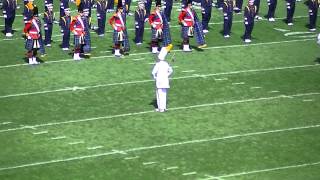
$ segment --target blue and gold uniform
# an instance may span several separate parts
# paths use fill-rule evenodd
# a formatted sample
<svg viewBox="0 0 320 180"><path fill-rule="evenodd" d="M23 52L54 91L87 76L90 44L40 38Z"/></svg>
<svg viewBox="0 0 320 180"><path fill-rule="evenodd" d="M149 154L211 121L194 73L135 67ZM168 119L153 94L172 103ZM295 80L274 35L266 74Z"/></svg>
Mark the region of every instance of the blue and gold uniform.
<svg viewBox="0 0 320 180"><path fill-rule="evenodd" d="M13 35L12 36L13 31L12 30L12 26L14 22L16 14L17 2L16 0L4 0L3 3L2 10L3 8L3 14L5 21L5 33L6 37L12 37Z"/></svg>
<svg viewBox="0 0 320 180"><path fill-rule="evenodd" d="M201 0L202 17L202 24L203 32L206 33L210 31L208 31L209 29L208 25L211 18L212 6L212 0Z"/></svg>
<svg viewBox="0 0 320 180"><path fill-rule="evenodd" d="M145 21L146 11L144 5L144 3L140 1L138 4L138 8L135 12L135 40L134 40L137 45L139 45L143 43L144 25Z"/></svg>
<svg viewBox="0 0 320 180"><path fill-rule="evenodd" d="M60 0L60 18L65 16L65 9L68 9L69 7L69 0Z"/></svg>
<svg viewBox="0 0 320 180"><path fill-rule="evenodd" d="M268 20L272 22L275 21L275 12L277 4L277 0L267 0L268 5L269 9L268 7L268 12L267 16Z"/></svg>
<svg viewBox="0 0 320 180"><path fill-rule="evenodd" d="M253 0L249 0L248 4L245 8L244 15L244 23L245 27L244 40L246 43L250 43L251 41L251 34L253 30L254 25L254 21L256 14L256 9L257 9L253 2Z"/></svg>
<svg viewBox="0 0 320 180"><path fill-rule="evenodd" d="M63 10L65 11L64 12L65 16L61 17L60 20L60 24L62 36L62 42L61 46L63 50L69 50L70 44L70 27L71 21L70 10L71 9L67 8Z"/></svg>
<svg viewBox="0 0 320 180"><path fill-rule="evenodd" d="M43 16L44 24L45 35L44 44L49 47L51 46L51 40L53 27L53 23L55 19L55 16L53 10L53 6L52 4L48 4L47 6L47 10L45 11Z"/></svg>
<svg viewBox="0 0 320 180"><path fill-rule="evenodd" d="M224 19L223 34L225 38L229 38L230 36L231 29L232 25L233 17L233 10L235 3L233 0L226 0L223 5L223 13Z"/></svg>
<svg viewBox="0 0 320 180"><path fill-rule="evenodd" d="M293 17L295 10L295 6L296 0L285 0L287 1L286 6L287 4L287 15L286 22L289 26L293 25Z"/></svg>
<svg viewBox="0 0 320 180"><path fill-rule="evenodd" d="M320 2L320 0L309 0L308 4L309 8L309 30L311 31L315 31L316 29L316 23L318 11L319 6Z"/></svg>
<svg viewBox="0 0 320 180"><path fill-rule="evenodd" d="M173 4L173 0L164 0L163 3L163 9L165 10L163 10L166 17L169 23L171 20L171 13Z"/></svg>
<svg viewBox="0 0 320 180"><path fill-rule="evenodd" d="M97 34L100 36L104 36L105 32L106 15L107 8L107 4L106 0L98 0L96 4L97 6L97 15L98 25Z"/></svg>

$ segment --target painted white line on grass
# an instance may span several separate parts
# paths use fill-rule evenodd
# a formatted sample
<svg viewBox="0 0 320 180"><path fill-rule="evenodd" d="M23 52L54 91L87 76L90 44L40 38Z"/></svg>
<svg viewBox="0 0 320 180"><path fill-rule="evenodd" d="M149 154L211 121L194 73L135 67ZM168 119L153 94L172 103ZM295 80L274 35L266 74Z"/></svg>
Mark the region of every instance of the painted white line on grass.
<svg viewBox="0 0 320 180"><path fill-rule="evenodd" d="M53 137L49 139L54 140L66 139L66 136L56 136L58 137Z"/></svg>
<svg viewBox="0 0 320 180"><path fill-rule="evenodd" d="M67 144L72 145L82 144L85 142L83 141L77 141L75 142L71 142Z"/></svg>
<svg viewBox="0 0 320 180"><path fill-rule="evenodd" d="M132 59L132 61L140 61L146 59L144 58L138 58L136 59Z"/></svg>
<svg viewBox="0 0 320 180"><path fill-rule="evenodd" d="M172 166L170 167L164 168L163 171L172 170L180 168L177 166Z"/></svg>
<svg viewBox="0 0 320 180"><path fill-rule="evenodd" d="M180 72L186 73L195 72L195 70L184 70L186 71L182 71Z"/></svg>
<svg viewBox="0 0 320 180"><path fill-rule="evenodd" d="M105 146L96 146L92 147L87 147L88 150L94 150L103 148Z"/></svg>
<svg viewBox="0 0 320 180"><path fill-rule="evenodd" d="M32 134L36 135L47 134L49 132L47 131L41 131L39 132L33 132Z"/></svg>
<svg viewBox="0 0 320 180"><path fill-rule="evenodd" d="M127 152L119 150L117 150L113 149L112 151L118 154L126 155L127 153Z"/></svg>
<svg viewBox="0 0 320 180"><path fill-rule="evenodd" d="M181 174L184 176L193 175L197 174L197 172L189 172Z"/></svg>
<svg viewBox="0 0 320 180"><path fill-rule="evenodd" d="M286 32L290 31L290 30L278 28L272 28L275 30L282 32Z"/></svg>
<svg viewBox="0 0 320 180"><path fill-rule="evenodd" d="M148 63L146 64L153 65L156 63L152 62L152 63Z"/></svg>
<svg viewBox="0 0 320 180"><path fill-rule="evenodd" d="M244 82L235 82L237 83L232 83L232 85L244 85L246 83Z"/></svg>
<svg viewBox="0 0 320 180"><path fill-rule="evenodd" d="M261 89L262 87L257 86L255 87L250 87L250 89Z"/></svg>
<svg viewBox="0 0 320 180"><path fill-rule="evenodd" d="M172 68L179 68L179 66L172 66Z"/></svg>
<svg viewBox="0 0 320 180"><path fill-rule="evenodd" d="M144 166L149 165L156 164L158 162L144 162L142 163Z"/></svg>
<svg viewBox="0 0 320 180"><path fill-rule="evenodd" d="M289 95L281 95L269 97L265 97L249 99L236 100L232 101L218 102L207 104L203 104L188 106L176 107L167 109L170 111L188 109L204 107L219 106L221 105L234 104L253 102L264 101L270 100L281 99L291 97L302 97L307 96L320 95L320 92L311 92L309 93L305 93ZM59 125L76 123L93 121L110 119L122 117L128 117L132 116L145 114L154 113L153 109L150 111L146 111L130 113L116 115L108 116L103 116L90 118L74 120L58 122L55 122L43 124L29 125L28 128L25 126L20 127L16 128L4 129L0 130L0 134L1 133L26 129L31 128L46 127L51 126L55 126Z"/></svg>
<svg viewBox="0 0 320 180"><path fill-rule="evenodd" d="M204 48L202 49L219 49L228 48L247 47L254 46L269 45L285 43L299 42L310 41L314 41L314 38L310 39L300 39L294 40L278 41L272 42L258 43L246 44L232 45L220 46L216 46ZM26 66L30 66L29 64L25 63L23 64L17 64L0 66L0 69L10 68L15 67ZM72 59L61 59L63 60L47 61L44 63L49 64L54 63L69 62L74 62L74 60ZM101 59L110 58L114 59L114 55L109 55L105 56L100 56L92 57L89 59ZM134 53L129 55L131 56L137 56L147 54L153 54L150 52L147 52L143 53ZM172 52L182 52L182 50L172 50ZM150 64L155 64L153 63L147 63Z"/></svg>
<svg viewBox="0 0 320 180"><path fill-rule="evenodd" d="M0 125L7 125L13 123L11 122L4 122L0 123Z"/></svg>
<svg viewBox="0 0 320 180"><path fill-rule="evenodd" d="M215 177L221 178L225 178L241 176L254 174L268 172L278 171L282 170L298 168L313 166L315 166L320 165L320 162L314 162L312 163L308 163L300 164L285 166L278 167L266 169L256 170L252 171L244 172L230 174L218 176Z"/></svg>
<svg viewBox="0 0 320 180"><path fill-rule="evenodd" d="M275 90L271 90L273 91L269 91L269 93L279 93L281 91Z"/></svg>
<svg viewBox="0 0 320 180"><path fill-rule="evenodd" d="M139 158L139 156L136 156L132 157L125 157L124 160L130 160Z"/></svg>
<svg viewBox="0 0 320 180"><path fill-rule="evenodd" d="M312 99L303 99L303 102L311 102L315 100Z"/></svg>
<svg viewBox="0 0 320 180"><path fill-rule="evenodd" d="M232 135L207 139L201 139L185 141L165 144L157 145L146 146L134 148L123 150L122 151L126 153L133 152L149 150L152 150L162 148L172 147L184 145L189 145L200 143L211 142L220 141L238 138L248 137L261 135L265 135L277 133L293 132L294 131L311 129L320 127L320 124L315 124L317 125L304 126L289 128L263 131ZM37 162L33 163L23 164L15 166L4 167L0 167L0 171L10 170L14 169L38 166L56 163L60 163L73 161L78 160L93 158L107 156L119 154L119 152L117 151L110 151L112 152L108 152L96 154L81 156L72 157L70 158L53 160ZM222 178L224 177L222 176L216 176ZM320 162L317 162L317 164L320 163Z"/></svg>
<svg viewBox="0 0 320 180"><path fill-rule="evenodd" d="M132 81L116 83L104 84L100 84L91 86L75 87L71 88L69 87L60 89L52 90L41 91L29 92L14 94L4 95L0 96L0 99L7 98L24 96L41 94L45 94L59 92L70 91L74 91L78 89L84 90L87 89L104 87L121 85L134 84L145 83L150 82L154 82L154 80L150 79L148 80ZM178 77L170 78L172 80L186 79L193 78L201 78L213 76L226 75L231 75L245 73L259 72L272 71L281 70L292 69L301 68L316 67L320 67L320 64L316 64L312 65L308 65L290 66L279 67L262 69L241 70L239 71L223 72L219 73L205 74L201 75L199 74L195 74L187 76Z"/></svg>
<svg viewBox="0 0 320 180"><path fill-rule="evenodd" d="M224 81L229 79L227 78L216 78L213 80L218 81Z"/></svg>

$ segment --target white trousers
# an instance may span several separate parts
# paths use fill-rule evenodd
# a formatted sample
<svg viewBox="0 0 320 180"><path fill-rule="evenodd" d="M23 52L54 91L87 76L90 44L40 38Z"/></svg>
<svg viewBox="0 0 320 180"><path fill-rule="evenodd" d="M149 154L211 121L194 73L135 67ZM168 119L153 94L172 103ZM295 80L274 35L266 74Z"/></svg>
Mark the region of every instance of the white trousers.
<svg viewBox="0 0 320 180"><path fill-rule="evenodd" d="M167 88L157 88L156 92L157 100L158 109L161 110L166 110L167 93Z"/></svg>

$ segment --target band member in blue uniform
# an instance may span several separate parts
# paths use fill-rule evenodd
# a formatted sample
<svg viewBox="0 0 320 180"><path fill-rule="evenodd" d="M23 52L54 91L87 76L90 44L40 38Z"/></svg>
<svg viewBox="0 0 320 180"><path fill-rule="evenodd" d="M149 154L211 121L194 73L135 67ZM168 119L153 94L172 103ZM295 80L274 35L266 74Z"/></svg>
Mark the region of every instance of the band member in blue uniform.
<svg viewBox="0 0 320 180"><path fill-rule="evenodd" d="M173 4L173 0L164 0L163 3L163 9L165 10L163 10L166 17L169 23L170 23L171 19L171 13Z"/></svg>
<svg viewBox="0 0 320 180"><path fill-rule="evenodd" d="M65 8L64 11L65 16L64 16L60 18L60 22L61 32L63 36L62 37L62 42L61 46L62 50L66 51L69 50L70 44L70 25L71 21L70 10L69 8Z"/></svg>
<svg viewBox="0 0 320 180"><path fill-rule="evenodd" d="M254 4L254 0L249 0L248 4L245 8L244 14L244 18L245 32L243 38L244 36L244 42L246 43L250 43L251 41L251 35L254 25L254 21L256 14L256 6Z"/></svg>
<svg viewBox="0 0 320 180"><path fill-rule="evenodd" d="M114 10L114 0L107 0L107 13L115 11Z"/></svg>
<svg viewBox="0 0 320 180"><path fill-rule="evenodd" d="M243 0L236 0L236 4L234 10L235 13L237 14L241 14L243 4Z"/></svg>
<svg viewBox="0 0 320 180"><path fill-rule="evenodd" d="M179 15L178 20L181 25L181 36L183 40L183 51L187 52L192 51L190 48L189 41L190 37L193 37L195 33L197 44L198 42L198 47L201 48L206 47L204 36L201 23L199 21L197 15L195 11L192 7L192 1L188 0L187 5L185 8L183 8Z"/></svg>
<svg viewBox="0 0 320 180"><path fill-rule="evenodd" d="M268 7L268 13L267 15L268 21L273 22L275 21L275 12L277 4L277 0L267 0L268 5L269 9Z"/></svg>
<svg viewBox="0 0 320 180"><path fill-rule="evenodd" d="M46 12L48 8L48 6L50 3L53 7L53 0L45 0L44 3L44 8Z"/></svg>
<svg viewBox="0 0 320 180"><path fill-rule="evenodd" d="M81 0L82 5L83 3L83 8L86 9L88 9L89 12L88 17L92 18L91 17L91 10L94 3L93 4L93 0Z"/></svg>
<svg viewBox="0 0 320 180"><path fill-rule="evenodd" d="M216 7L220 10L222 10L223 9L223 5L224 1L222 0L217 0L217 2Z"/></svg>
<svg viewBox="0 0 320 180"><path fill-rule="evenodd" d="M124 42L126 38L128 39L126 31L125 17L126 15L124 11L123 13L123 6L121 2L119 1L117 6L117 10L115 14L109 19L109 23L112 27L114 31L113 32L114 53L114 55L117 57L121 57L122 55L120 49L121 51L121 45L125 46L127 44ZM125 48L127 47L123 47Z"/></svg>
<svg viewBox="0 0 320 180"><path fill-rule="evenodd" d="M147 21L149 18L151 10L152 4L152 0L145 0L145 4L146 14L145 20L146 19L145 21Z"/></svg>
<svg viewBox="0 0 320 180"><path fill-rule="evenodd" d="M85 44L83 45L81 50L85 56L90 56L91 50L91 41L90 30L91 18L89 16L89 9L84 9L84 15L81 17L84 25L84 34Z"/></svg>
<svg viewBox="0 0 320 180"><path fill-rule="evenodd" d="M224 4L223 5L223 12L224 20L223 33L225 38L229 38L230 36L231 29L232 25L233 17L233 9L235 5L235 2L232 0L225 0Z"/></svg>
<svg viewBox="0 0 320 180"><path fill-rule="evenodd" d="M37 7L33 7L32 11L32 15L31 19L26 22L25 26L23 31L26 38L25 47L27 51L28 63L32 65L33 64L39 64L39 63L36 58L38 49L40 48L40 44L39 40L41 37L40 38L41 24L40 20L38 17L38 9Z"/></svg>
<svg viewBox="0 0 320 180"><path fill-rule="evenodd" d="M254 6L255 4L257 11L256 9L256 14L255 18L258 20L262 20L262 17L260 16L259 15L260 4L260 0L254 0Z"/></svg>
<svg viewBox="0 0 320 180"><path fill-rule="evenodd" d="M98 0L96 4L97 6L97 15L98 25L97 34L100 36L104 36L105 32L106 15L107 7L107 1L105 0Z"/></svg>
<svg viewBox="0 0 320 180"><path fill-rule="evenodd" d="M44 23L45 37L44 44L48 47L52 46L51 45L51 39L52 35L53 23L55 19L55 16L53 10L53 4L47 4L47 10L45 10L43 17Z"/></svg>
<svg viewBox="0 0 320 180"><path fill-rule="evenodd" d="M136 45L141 45L143 42L144 27L146 12L143 0L138 2L138 7L136 11L135 12L135 41Z"/></svg>
<svg viewBox="0 0 320 180"><path fill-rule="evenodd" d="M170 33L169 24L164 13L161 10L161 1L159 0L156 1L156 6L153 12L152 11L149 17L149 23L151 26L151 50L153 54L159 53L159 48L165 47L171 44L171 37ZM162 45L158 44L162 41Z"/></svg>
<svg viewBox="0 0 320 180"><path fill-rule="evenodd" d="M286 6L287 4L287 14L286 23L290 26L294 25L293 24L293 17L295 10L295 6L296 0L285 0L287 1Z"/></svg>
<svg viewBox="0 0 320 180"><path fill-rule="evenodd" d="M320 0L309 0L308 4L309 8L309 30L312 31L316 31L316 23L318 11L319 6L320 2Z"/></svg>
<svg viewBox="0 0 320 180"><path fill-rule="evenodd" d="M3 8L3 14L5 21L5 30L4 30L6 38L7 37L12 37L13 35L12 26L14 22L16 14L17 2L16 0L4 0L3 3L2 10Z"/></svg>
<svg viewBox="0 0 320 180"><path fill-rule="evenodd" d="M208 25L211 18L212 6L212 2L213 4L212 0L201 0L202 16L202 21L203 33L207 33L209 32L209 28Z"/></svg>
<svg viewBox="0 0 320 180"><path fill-rule="evenodd" d="M85 44L85 27L84 23L82 19L82 16L84 16L83 9L83 5L81 2L78 7L78 16L77 14L74 18L73 16L70 26L70 30L74 33L74 54L73 59L77 61L82 59L81 58L80 55L81 49Z"/></svg>
<svg viewBox="0 0 320 180"><path fill-rule="evenodd" d="M130 12L131 0L125 0L126 13L128 16L132 16L133 14Z"/></svg>
<svg viewBox="0 0 320 180"><path fill-rule="evenodd" d="M69 0L60 0L60 18L65 16L65 13L64 9L69 9Z"/></svg>
<svg viewBox="0 0 320 180"><path fill-rule="evenodd" d="M23 16L25 17L23 17L25 25L30 20L33 18L33 9L34 7L33 0L27 0L29 1L25 4L24 9Z"/></svg>

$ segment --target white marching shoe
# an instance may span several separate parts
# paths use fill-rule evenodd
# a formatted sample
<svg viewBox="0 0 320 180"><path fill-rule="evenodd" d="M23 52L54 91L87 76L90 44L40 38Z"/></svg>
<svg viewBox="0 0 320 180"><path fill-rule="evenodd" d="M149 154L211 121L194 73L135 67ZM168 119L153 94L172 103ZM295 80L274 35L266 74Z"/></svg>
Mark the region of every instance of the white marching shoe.
<svg viewBox="0 0 320 180"><path fill-rule="evenodd" d="M14 35L11 33L6 33L5 36L8 37L12 37Z"/></svg>
<svg viewBox="0 0 320 180"><path fill-rule="evenodd" d="M159 47L152 47L152 53L155 54L159 53L158 48Z"/></svg>
<svg viewBox="0 0 320 180"><path fill-rule="evenodd" d="M183 47L183 51L186 52L191 52L192 50L190 48L189 44L184 44Z"/></svg>
<svg viewBox="0 0 320 180"><path fill-rule="evenodd" d="M73 59L77 61L81 60L80 55L80 53L74 53Z"/></svg>
<svg viewBox="0 0 320 180"><path fill-rule="evenodd" d="M113 54L117 57L120 57L121 56L120 49L115 49L115 53Z"/></svg>
<svg viewBox="0 0 320 180"><path fill-rule="evenodd" d="M36 60L36 57L32 57L33 64L39 64L41 63Z"/></svg>
<svg viewBox="0 0 320 180"><path fill-rule="evenodd" d="M28 58L28 64L32 65L33 63L33 59L32 58Z"/></svg>
<svg viewBox="0 0 320 180"><path fill-rule="evenodd" d="M250 43L251 41L251 39L245 39L245 43Z"/></svg>

